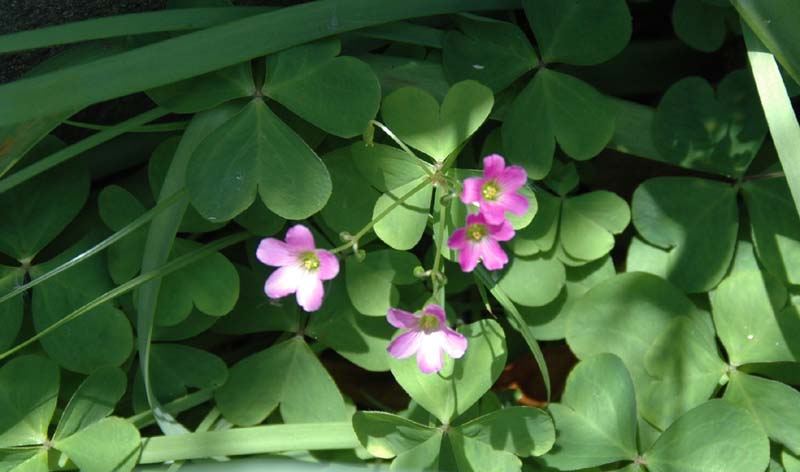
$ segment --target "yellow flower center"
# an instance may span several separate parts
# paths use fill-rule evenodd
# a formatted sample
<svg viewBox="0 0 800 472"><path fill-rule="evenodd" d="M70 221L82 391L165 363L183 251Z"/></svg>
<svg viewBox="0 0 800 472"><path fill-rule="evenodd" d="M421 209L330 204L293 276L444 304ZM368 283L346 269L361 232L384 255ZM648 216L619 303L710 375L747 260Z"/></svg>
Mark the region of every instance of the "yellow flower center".
<svg viewBox="0 0 800 472"><path fill-rule="evenodd" d="M419 327L426 332L429 333L438 329L440 322L436 316L425 314L420 318L419 323Z"/></svg>
<svg viewBox="0 0 800 472"><path fill-rule="evenodd" d="M483 198L488 201L493 201L497 199L500 193L500 189L498 185L493 180L485 183L482 187L481 193Z"/></svg>
<svg viewBox="0 0 800 472"><path fill-rule="evenodd" d="M483 224L477 223L471 225L467 227L467 234L468 238L474 241L479 241L486 237L487 233L487 227Z"/></svg>
<svg viewBox="0 0 800 472"><path fill-rule="evenodd" d="M308 251L300 254L300 258L301 264L305 269L309 271L313 271L317 270L320 266L320 261L314 252Z"/></svg>

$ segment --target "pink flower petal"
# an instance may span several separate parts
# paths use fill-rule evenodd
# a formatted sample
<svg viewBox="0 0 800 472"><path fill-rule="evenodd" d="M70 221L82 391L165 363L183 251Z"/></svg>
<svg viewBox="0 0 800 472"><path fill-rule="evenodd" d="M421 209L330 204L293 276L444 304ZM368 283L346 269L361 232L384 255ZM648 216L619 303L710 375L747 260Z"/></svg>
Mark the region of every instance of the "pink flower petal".
<svg viewBox="0 0 800 472"><path fill-rule="evenodd" d="M422 334L422 340L417 351L417 360L418 366L423 373L428 374L438 372L442 367L442 357L441 348L436 335L440 333L434 333L430 335L426 335Z"/></svg>
<svg viewBox="0 0 800 472"><path fill-rule="evenodd" d="M282 241L274 238L267 238L260 241L256 253L257 259L267 265L280 267L294 264L297 260L296 256L288 245Z"/></svg>
<svg viewBox="0 0 800 472"><path fill-rule="evenodd" d="M324 295L324 290L322 282L316 274L305 271L298 285L296 295L297 303L307 312L317 311L321 306Z"/></svg>
<svg viewBox="0 0 800 472"><path fill-rule="evenodd" d="M485 181L484 179L476 177L473 177L463 180L463 188L461 196L461 201L466 204L480 202L482 199L482 187Z"/></svg>
<svg viewBox="0 0 800 472"><path fill-rule="evenodd" d="M387 313L387 321L393 326L398 328L415 329L418 327L418 322L419 318L407 311L395 308L390 308Z"/></svg>
<svg viewBox="0 0 800 472"><path fill-rule="evenodd" d="M467 272L472 272L477 265L480 257L479 246L476 244L467 244L462 247L458 257L462 271Z"/></svg>
<svg viewBox="0 0 800 472"><path fill-rule="evenodd" d="M508 257L497 241L490 239L486 239L478 245L483 265L489 270L498 270L504 267L508 262Z"/></svg>
<svg viewBox="0 0 800 472"><path fill-rule="evenodd" d="M476 214L471 214L467 215L466 221L466 225L469 226L475 224L486 224L486 220L484 216L482 214L478 213Z"/></svg>
<svg viewBox="0 0 800 472"><path fill-rule="evenodd" d="M282 267L274 271L267 279L265 285L265 292L267 296L274 299L283 297L296 291L300 282L303 278L303 271L300 267L293 265Z"/></svg>
<svg viewBox="0 0 800 472"><path fill-rule="evenodd" d="M417 352L423 339L424 333L412 330L404 333L395 338L389 345L387 348L388 353L392 356L398 359L403 359L409 357Z"/></svg>
<svg viewBox="0 0 800 472"><path fill-rule="evenodd" d="M506 207L498 202L489 202L483 201L481 203L479 212L483 216L486 223L493 224L501 224L505 219Z"/></svg>
<svg viewBox="0 0 800 472"><path fill-rule="evenodd" d="M338 275L340 268L339 262L335 255L326 250L317 250L315 253L319 260L320 264L317 272L318 276L321 280L329 280L334 278Z"/></svg>
<svg viewBox="0 0 800 472"><path fill-rule="evenodd" d="M449 328L445 327L441 333L442 337L441 346L444 351L451 357L455 359L461 358L464 354L467 348L468 342L466 337L460 333Z"/></svg>
<svg viewBox="0 0 800 472"><path fill-rule="evenodd" d="M508 166L497 178L498 183L504 192L510 193L517 190L527 183L527 173L521 166Z"/></svg>
<svg viewBox="0 0 800 472"><path fill-rule="evenodd" d="M515 231L512 225L508 220L504 220L501 224L497 225L489 225L487 228L490 238L497 241L507 241L512 239L515 235Z"/></svg>
<svg viewBox="0 0 800 472"><path fill-rule="evenodd" d="M309 251L315 249L315 245L313 235L307 227L298 224L289 229L286 234L286 242L290 248L296 251Z"/></svg>
<svg viewBox="0 0 800 472"><path fill-rule="evenodd" d="M460 249L464 248L468 244L466 236L466 228L459 228L453 232L447 242L448 247L452 249Z"/></svg>
<svg viewBox="0 0 800 472"><path fill-rule="evenodd" d="M530 203L528 199L519 193L504 193L498 201L504 208L506 210L516 215L523 215L528 210Z"/></svg>
<svg viewBox="0 0 800 472"><path fill-rule="evenodd" d="M447 320L445 311L442 306L435 304L427 304L423 310L423 313L435 316L441 324L446 326Z"/></svg>
<svg viewBox="0 0 800 472"><path fill-rule="evenodd" d="M493 179L501 176L503 171L505 167L505 162L503 157L497 154L494 154L487 156L483 159L484 169L484 177L487 179Z"/></svg>

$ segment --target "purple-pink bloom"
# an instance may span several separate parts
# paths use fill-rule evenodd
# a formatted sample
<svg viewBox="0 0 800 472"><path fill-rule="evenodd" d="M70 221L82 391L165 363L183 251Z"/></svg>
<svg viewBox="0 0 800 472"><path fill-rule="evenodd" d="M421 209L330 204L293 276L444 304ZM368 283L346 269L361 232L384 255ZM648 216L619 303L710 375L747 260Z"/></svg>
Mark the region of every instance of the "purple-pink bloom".
<svg viewBox="0 0 800 472"><path fill-rule="evenodd" d="M484 177L472 177L464 180L461 201L466 204L477 203L480 212L489 224L500 224L505 218L506 211L516 215L523 215L528 209L530 204L527 198L517 192L527 181L527 173L522 167L513 165L506 168L504 158L496 153L484 158Z"/></svg>
<svg viewBox="0 0 800 472"><path fill-rule="evenodd" d="M487 270L500 270L508 261L508 257L497 241L507 241L513 238L515 231L508 220L504 220L499 224L489 224L484 215L479 213L467 216L466 227L455 230L448 240L447 245L452 249L459 250L459 264L464 272L471 272L481 260Z"/></svg>
<svg viewBox="0 0 800 472"><path fill-rule="evenodd" d="M258 246L256 255L259 261L269 266L280 267L267 278L264 289L267 296L274 299L279 298L295 293L298 304L307 312L319 310L324 294L322 281L335 278L339 271L339 262L331 252L316 248L313 236L309 229L302 225L296 225L287 230L285 242L274 238L263 239Z"/></svg>
<svg viewBox="0 0 800 472"><path fill-rule="evenodd" d="M461 358L466 351L468 342L465 336L448 327L444 309L440 305L430 304L425 306L419 315L395 308L390 308L387 313L387 319L392 326L409 330L393 340L387 348L388 353L397 359L403 359L416 354L417 364L422 372L428 374L438 372L442 367L442 350L454 359Z"/></svg>

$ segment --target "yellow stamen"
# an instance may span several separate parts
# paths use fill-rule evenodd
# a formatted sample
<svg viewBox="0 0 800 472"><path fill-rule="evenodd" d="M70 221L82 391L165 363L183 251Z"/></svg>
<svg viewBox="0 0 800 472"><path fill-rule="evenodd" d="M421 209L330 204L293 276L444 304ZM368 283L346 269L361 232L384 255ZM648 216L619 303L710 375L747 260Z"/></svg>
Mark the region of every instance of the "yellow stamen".
<svg viewBox="0 0 800 472"><path fill-rule="evenodd" d="M301 265L308 271L315 271L320 267L320 263L319 259L314 252L308 251L300 254Z"/></svg>
<svg viewBox="0 0 800 472"><path fill-rule="evenodd" d="M485 200L489 201L493 201L497 199L499 195L501 190L495 181L492 180L487 182L483 185L481 190L482 196Z"/></svg>
<svg viewBox="0 0 800 472"><path fill-rule="evenodd" d="M487 233L487 227L483 224L477 223L467 227L467 234L470 239L474 241L479 241L486 237Z"/></svg>
<svg viewBox="0 0 800 472"><path fill-rule="evenodd" d="M426 332L429 333L438 329L440 324L439 320L436 316L424 314L419 321L419 327Z"/></svg>

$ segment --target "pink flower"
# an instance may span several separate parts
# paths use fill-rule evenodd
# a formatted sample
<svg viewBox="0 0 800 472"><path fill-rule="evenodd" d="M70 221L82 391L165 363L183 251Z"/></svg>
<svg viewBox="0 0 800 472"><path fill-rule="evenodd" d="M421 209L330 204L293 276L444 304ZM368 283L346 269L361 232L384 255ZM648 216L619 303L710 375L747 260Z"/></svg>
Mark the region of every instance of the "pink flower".
<svg viewBox="0 0 800 472"><path fill-rule="evenodd" d="M403 359L416 354L417 364L422 372L428 374L438 372L442 367L442 349L451 357L457 359L463 356L467 348L468 343L466 337L448 327L444 310L440 305L430 304L423 308L422 313L418 315L394 308L390 308L387 313L387 318L390 324L398 328L403 328L408 330L393 340L387 349L390 355L398 359Z"/></svg>
<svg viewBox="0 0 800 472"><path fill-rule="evenodd" d="M505 166L504 158L496 153L484 158L484 176L464 179L461 199L464 204L477 203L480 212L489 224L500 224L505 218L505 212L508 211L516 215L523 215L528 209L530 204L527 198L517 192L527 181L527 173L521 166Z"/></svg>
<svg viewBox="0 0 800 472"><path fill-rule="evenodd" d="M507 241L514 237L515 232L508 220L504 220L499 224L490 224L483 214L473 214L467 216L467 226L454 231L447 243L449 248L459 250L459 262L464 272L472 272L480 259L487 270L499 270L508 262L508 257L497 241Z"/></svg>
<svg viewBox="0 0 800 472"><path fill-rule="evenodd" d="M262 263L279 268L270 275L265 284L265 292L268 297L275 299L295 293L298 304L307 312L319 310L324 294L322 281L334 278L339 273L339 261L330 251L316 249L313 236L309 229L302 225L296 225L287 230L285 242L272 238L263 239L259 244L256 255Z"/></svg>

